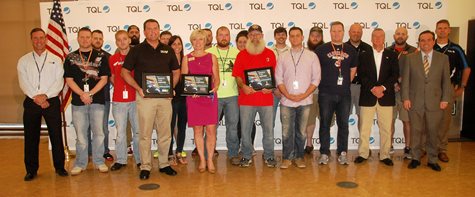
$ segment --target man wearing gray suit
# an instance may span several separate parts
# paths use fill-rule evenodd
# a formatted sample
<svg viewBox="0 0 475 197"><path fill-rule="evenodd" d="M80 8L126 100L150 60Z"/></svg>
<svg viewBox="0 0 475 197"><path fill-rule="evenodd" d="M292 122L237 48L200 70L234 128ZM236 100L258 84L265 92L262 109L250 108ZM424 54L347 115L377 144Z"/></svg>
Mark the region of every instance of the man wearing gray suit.
<svg viewBox="0 0 475 197"><path fill-rule="evenodd" d="M411 126L411 141L412 159L407 168L413 169L420 165L420 161L423 145L421 137L426 133L427 140L428 166L435 171L441 171L441 167L437 164L439 148L438 132L442 125L443 110L447 108L448 104L452 98L452 90L449 73L449 61L447 56L432 49L435 43L435 34L428 30L419 34L419 41L420 51L411 54L407 56L402 78L402 97L404 108L409 111L410 122Z"/></svg>

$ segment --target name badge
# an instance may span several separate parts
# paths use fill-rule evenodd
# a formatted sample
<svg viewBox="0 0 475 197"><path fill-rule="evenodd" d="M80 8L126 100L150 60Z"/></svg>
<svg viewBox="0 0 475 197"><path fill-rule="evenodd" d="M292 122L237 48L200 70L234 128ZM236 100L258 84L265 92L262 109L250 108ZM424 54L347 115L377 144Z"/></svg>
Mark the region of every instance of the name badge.
<svg viewBox="0 0 475 197"><path fill-rule="evenodd" d="M226 80L223 80L222 82L222 86L225 87L226 87L227 83L226 84Z"/></svg>
<svg viewBox="0 0 475 197"><path fill-rule="evenodd" d="M343 83L343 77L341 76L339 76L337 81L337 85L342 85Z"/></svg>
<svg viewBox="0 0 475 197"><path fill-rule="evenodd" d="M84 92L89 92L90 90L89 89L89 85L88 84L84 84L83 89Z"/></svg>
<svg viewBox="0 0 475 197"><path fill-rule="evenodd" d="M298 81L293 81L293 89L295 90L299 89L299 85Z"/></svg>
<svg viewBox="0 0 475 197"><path fill-rule="evenodd" d="M128 92L129 91L125 90L123 92L123 99L128 99Z"/></svg>

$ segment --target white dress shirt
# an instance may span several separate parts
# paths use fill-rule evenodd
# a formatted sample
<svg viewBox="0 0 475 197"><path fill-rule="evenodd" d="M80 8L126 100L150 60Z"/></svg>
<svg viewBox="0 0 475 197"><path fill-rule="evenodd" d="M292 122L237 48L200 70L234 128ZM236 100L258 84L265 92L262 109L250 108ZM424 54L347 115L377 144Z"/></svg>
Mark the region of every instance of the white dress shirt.
<svg viewBox="0 0 475 197"><path fill-rule="evenodd" d="M376 67L377 80L379 80L379 77L381 65L383 53L384 49L383 49L379 52L375 49L373 48L374 59Z"/></svg>
<svg viewBox="0 0 475 197"><path fill-rule="evenodd" d="M19 82L20 87L25 95L33 99L34 96L41 94L45 94L49 98L57 96L62 89L64 83L63 74L64 72L62 62L58 57L50 53L45 51L40 55L33 51L24 55L19 59L17 67Z"/></svg>

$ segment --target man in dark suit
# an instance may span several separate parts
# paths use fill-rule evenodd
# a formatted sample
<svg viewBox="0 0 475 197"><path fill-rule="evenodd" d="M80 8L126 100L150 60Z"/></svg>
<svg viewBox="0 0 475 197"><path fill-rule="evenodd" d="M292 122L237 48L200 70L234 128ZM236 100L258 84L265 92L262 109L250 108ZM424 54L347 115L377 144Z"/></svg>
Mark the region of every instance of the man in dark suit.
<svg viewBox="0 0 475 197"><path fill-rule="evenodd" d="M388 166L392 166L393 164L389 153L391 145L391 128L393 112L393 107L395 104L395 92L393 87L399 76L398 58L396 53L384 48L385 38L385 33L383 29L379 28L374 28L371 39L373 44L372 49L360 53L359 57L360 63L357 69L357 74L360 79L361 87L359 104L360 106L360 122L359 129L360 133L359 150L358 148L359 155L354 162L357 163L363 163L369 156L369 142L373 119L375 112L377 115L380 137L380 152L379 156L381 162Z"/></svg>
<svg viewBox="0 0 475 197"><path fill-rule="evenodd" d="M426 150L428 154L428 166L435 171L441 171L441 167L437 164L439 147L438 133L442 125L443 110L447 108L449 102L451 101L453 92L450 80L449 65L449 61L447 56L432 49L435 43L435 36L433 32L427 30L419 34L419 41L420 51L408 55L406 60L402 78L402 97L404 108L409 110L409 114L411 126L411 141L412 159L407 168L413 169L420 165L420 161L423 145L421 138L423 133L426 133L427 139L427 143Z"/></svg>

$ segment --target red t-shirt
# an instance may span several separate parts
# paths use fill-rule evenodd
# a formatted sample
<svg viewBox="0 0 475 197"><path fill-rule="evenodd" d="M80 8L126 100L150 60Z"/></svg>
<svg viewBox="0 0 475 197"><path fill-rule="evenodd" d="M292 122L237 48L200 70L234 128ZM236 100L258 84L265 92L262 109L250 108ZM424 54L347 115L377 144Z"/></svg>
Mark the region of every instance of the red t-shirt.
<svg viewBox="0 0 475 197"><path fill-rule="evenodd" d="M242 51L237 55L234 66L232 76L241 78L244 83L246 83L244 72L245 70L259 68L272 67L272 72L275 72L276 60L275 56L273 51L267 48L260 54L256 55L252 55L247 52L247 50ZM238 102L239 105L254 106L273 106L273 96L270 92L269 94L264 94L260 91L253 94L245 95L241 88L239 91Z"/></svg>
<svg viewBox="0 0 475 197"><path fill-rule="evenodd" d="M112 75L114 75L114 82L113 80L114 88L112 101L115 102L130 102L135 101L136 97L136 93L134 88L125 82L121 75L120 76L122 66L124 62L126 55L122 55L119 53L117 53L110 57L109 62L110 70ZM127 95L128 95L126 99L124 97L124 90L127 90ZM133 71L131 73L133 77L134 76Z"/></svg>

